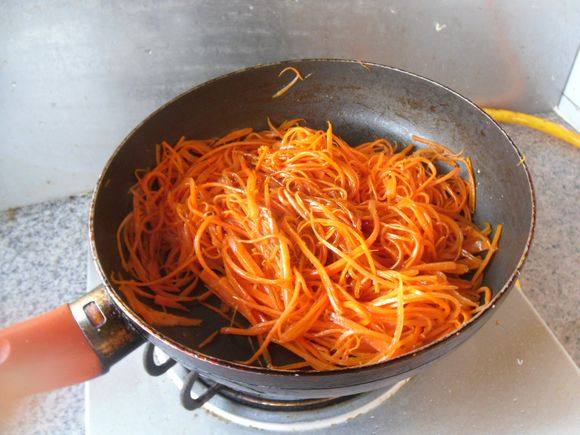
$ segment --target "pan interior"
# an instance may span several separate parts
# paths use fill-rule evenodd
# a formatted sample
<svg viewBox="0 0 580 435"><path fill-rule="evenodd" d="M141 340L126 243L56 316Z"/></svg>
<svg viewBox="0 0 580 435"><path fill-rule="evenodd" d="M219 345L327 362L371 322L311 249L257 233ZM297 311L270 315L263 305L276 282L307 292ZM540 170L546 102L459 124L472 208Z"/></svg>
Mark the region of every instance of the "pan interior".
<svg viewBox="0 0 580 435"><path fill-rule="evenodd" d="M476 172L477 192L476 222L503 223L504 230L499 249L488 269L484 281L496 295L507 283L525 251L532 225L532 206L531 188L525 168L520 162L520 156L504 133L476 107L458 95L432 82L408 73L386 67L370 65L369 70L355 62L320 60L306 60L258 67L231 74L204 84L182 95L153 114L127 137L107 166L98 185L93 212L94 248L103 273L109 278L113 271L123 271L117 253L115 234L118 226L131 208L129 189L135 182L134 173L136 169L148 168L154 165L155 145L163 140L174 143L181 137L200 138L221 136L234 129L251 126L255 129L265 129L267 116L275 123L294 118L303 118L308 126L325 129L327 121L331 121L335 132L353 145L379 137L385 137L402 143L410 141L413 134L438 141L454 151L462 151L471 158ZM193 316L204 318L203 326L197 327L148 328L150 333L169 337L191 349L227 322L210 310L199 306L194 308ZM231 361L243 360L251 355L256 346L246 338L219 335L215 341L203 349L203 353ZM284 67L292 65L305 75L312 74L280 98L273 99L272 95L287 83L287 77L279 78L278 74ZM291 362L293 357L279 347L272 352L276 363ZM123 299L113 285L110 290Z"/></svg>

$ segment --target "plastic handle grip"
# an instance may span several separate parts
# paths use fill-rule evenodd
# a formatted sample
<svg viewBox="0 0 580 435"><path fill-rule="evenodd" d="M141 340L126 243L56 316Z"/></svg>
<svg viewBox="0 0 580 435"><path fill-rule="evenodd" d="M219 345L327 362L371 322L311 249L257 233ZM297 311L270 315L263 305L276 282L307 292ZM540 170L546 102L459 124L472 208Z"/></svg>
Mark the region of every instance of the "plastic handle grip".
<svg viewBox="0 0 580 435"><path fill-rule="evenodd" d="M3 398L15 397L49 390L82 382L102 374L105 370L99 358L78 325L71 312L70 306L66 304L52 311L0 330L0 388Z"/></svg>

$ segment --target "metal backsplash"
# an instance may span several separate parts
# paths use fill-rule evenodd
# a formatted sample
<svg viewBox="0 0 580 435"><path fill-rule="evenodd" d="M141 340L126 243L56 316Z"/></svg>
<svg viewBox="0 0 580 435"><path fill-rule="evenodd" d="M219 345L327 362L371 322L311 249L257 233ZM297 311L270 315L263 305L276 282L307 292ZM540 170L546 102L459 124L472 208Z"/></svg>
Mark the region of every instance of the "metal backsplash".
<svg viewBox="0 0 580 435"><path fill-rule="evenodd" d="M222 0L216 1L32 1L24 2L0 0L0 205L0 209L89 190L108 155L133 126L162 103L195 84L241 67L291 58L318 57L354 58L387 64L418 73L448 85L480 103L534 112L550 110L557 104L580 40L580 2L574 0L448 1L303 0L257 1Z"/></svg>

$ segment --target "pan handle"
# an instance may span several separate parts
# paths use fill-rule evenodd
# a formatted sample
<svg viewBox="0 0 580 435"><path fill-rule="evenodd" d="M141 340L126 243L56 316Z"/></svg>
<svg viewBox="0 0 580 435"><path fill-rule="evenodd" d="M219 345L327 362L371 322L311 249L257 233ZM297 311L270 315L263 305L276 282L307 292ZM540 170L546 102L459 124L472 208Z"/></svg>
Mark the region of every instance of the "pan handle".
<svg viewBox="0 0 580 435"><path fill-rule="evenodd" d="M71 304L65 304L52 311L0 330L0 390L5 398L21 396L50 390L82 382L107 372L109 367L140 345L144 340L135 330L130 327L108 295L104 286L101 285Z"/></svg>

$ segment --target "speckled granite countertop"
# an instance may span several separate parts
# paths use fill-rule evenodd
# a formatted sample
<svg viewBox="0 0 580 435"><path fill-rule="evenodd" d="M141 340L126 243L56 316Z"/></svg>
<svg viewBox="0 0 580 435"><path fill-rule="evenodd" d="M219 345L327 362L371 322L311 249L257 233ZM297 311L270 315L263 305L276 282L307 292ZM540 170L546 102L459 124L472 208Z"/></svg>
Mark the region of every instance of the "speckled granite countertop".
<svg viewBox="0 0 580 435"><path fill-rule="evenodd" d="M578 283L580 279L580 204L577 200L580 196L580 152L567 144L522 127L506 126L507 132L525 155L535 183L538 205L538 221L535 239L521 278L525 292L555 334L578 364L580 360L580 327ZM84 293L88 250L87 223L90 198L85 195L8 211L0 214L0 327L53 308ZM0 433L23 433L70 434L83 433L84 401L82 386L73 386L62 390L26 399L9 409L0 410ZM559 120L555 115L550 115L551 120Z"/></svg>

